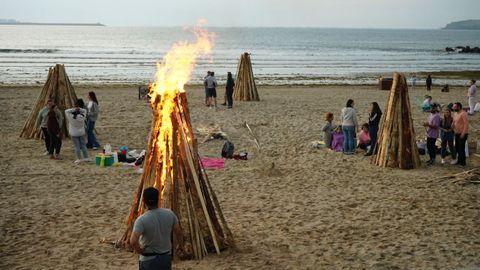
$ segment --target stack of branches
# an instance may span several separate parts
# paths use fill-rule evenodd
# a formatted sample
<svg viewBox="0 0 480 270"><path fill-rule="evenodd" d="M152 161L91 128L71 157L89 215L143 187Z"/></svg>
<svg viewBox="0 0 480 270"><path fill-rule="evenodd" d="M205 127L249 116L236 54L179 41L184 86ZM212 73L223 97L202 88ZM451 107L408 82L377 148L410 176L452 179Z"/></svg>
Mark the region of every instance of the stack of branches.
<svg viewBox="0 0 480 270"><path fill-rule="evenodd" d="M413 169L420 166L420 158L416 143L413 123L407 84L405 76L394 72L392 86L389 94L384 118L381 126L378 143L375 150L376 155L372 157L372 162L377 165L383 167L388 167L406 169Z"/></svg>
<svg viewBox="0 0 480 270"><path fill-rule="evenodd" d="M215 194L205 171L201 164L196 142L194 138L185 93L178 93L174 98L174 104L173 109L168 117L173 127L170 138L160 138L162 125L166 118L153 110L154 115L151 128L149 143L144 165L144 171L129 215L127 219L127 228L123 236L118 244L130 250L129 241L135 220L146 210L142 201L144 188L154 187L160 190L159 207L169 208L177 215L183 236L173 234L173 257L181 259L200 259L210 252L215 252L219 254L222 249L234 246L233 237L228 227ZM151 106L160 108L166 104L159 104L160 97Z"/></svg>
<svg viewBox="0 0 480 270"><path fill-rule="evenodd" d="M476 184L480 184L480 168L477 168L473 169L450 175L446 176L440 177L437 179L444 180L454 180L451 182L456 183L461 185Z"/></svg>
<svg viewBox="0 0 480 270"><path fill-rule="evenodd" d="M246 52L241 55L237 69L236 80L233 96L236 101L258 101L260 100L257 89L253 73L252 66L249 53Z"/></svg>
<svg viewBox="0 0 480 270"><path fill-rule="evenodd" d="M77 99L74 89L66 73L64 65L57 64L49 69L47 80L42 89L23 127L20 137L27 139L40 139L42 135L41 129L37 129L37 118L39 113L48 102L49 98L53 100L60 111L64 114L65 109L74 107L74 105ZM66 137L68 134L66 119L64 116L64 122L62 128L63 133Z"/></svg>

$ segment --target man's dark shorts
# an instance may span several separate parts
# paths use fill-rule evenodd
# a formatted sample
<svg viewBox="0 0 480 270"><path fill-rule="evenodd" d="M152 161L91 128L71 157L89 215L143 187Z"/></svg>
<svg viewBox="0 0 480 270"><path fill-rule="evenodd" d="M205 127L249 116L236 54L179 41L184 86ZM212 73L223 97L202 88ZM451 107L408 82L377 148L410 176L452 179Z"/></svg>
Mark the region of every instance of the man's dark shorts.
<svg viewBox="0 0 480 270"><path fill-rule="evenodd" d="M217 97L216 90L215 88L207 88L207 97L212 97L216 98Z"/></svg>
<svg viewBox="0 0 480 270"><path fill-rule="evenodd" d="M165 254L161 255L156 255L155 258L147 261L139 261L139 270L171 270L172 266L171 255L169 254Z"/></svg>

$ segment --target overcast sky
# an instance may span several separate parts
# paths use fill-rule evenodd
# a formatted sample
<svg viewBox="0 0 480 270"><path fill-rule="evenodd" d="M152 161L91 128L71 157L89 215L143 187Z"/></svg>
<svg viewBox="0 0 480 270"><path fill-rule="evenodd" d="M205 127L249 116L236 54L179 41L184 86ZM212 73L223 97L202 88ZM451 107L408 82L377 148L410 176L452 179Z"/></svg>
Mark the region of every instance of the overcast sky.
<svg viewBox="0 0 480 270"><path fill-rule="evenodd" d="M161 0L0 0L0 19L14 19L25 22L46 22L65 23L69 22L88 23L94 23L98 22L111 26L174 26L191 25L201 18L207 19L209 26L274 26L299 27L408 28L440 28L452 21L480 18L480 0L323 0L238 0L234 1L226 0L173 0L169 1Z"/></svg>

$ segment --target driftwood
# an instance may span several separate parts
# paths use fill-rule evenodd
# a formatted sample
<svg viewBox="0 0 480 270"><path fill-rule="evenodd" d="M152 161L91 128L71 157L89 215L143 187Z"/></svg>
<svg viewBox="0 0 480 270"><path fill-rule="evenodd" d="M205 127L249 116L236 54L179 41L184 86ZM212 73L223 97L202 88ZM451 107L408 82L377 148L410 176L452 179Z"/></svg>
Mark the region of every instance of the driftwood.
<svg viewBox="0 0 480 270"><path fill-rule="evenodd" d="M236 101L258 101L260 100L257 89L253 73L252 66L249 53L245 52L245 53L241 55L237 69L236 81L234 89L233 96Z"/></svg>
<svg viewBox="0 0 480 270"><path fill-rule="evenodd" d="M158 99L152 105L154 114L147 153L145 159L143 176L137 188L135 198L127 220L127 229L118 244L130 250L129 241L135 220L146 210L142 202L143 190L147 187L155 187L160 190L159 207L169 208L177 214L183 237L173 234L173 256L182 259L201 259L209 252L215 252L219 254L222 249L234 246L233 237L229 229L199 157L196 142L193 135L188 106L185 93L177 93L173 98L173 111L166 113L162 112L163 103Z"/></svg>
<svg viewBox="0 0 480 270"><path fill-rule="evenodd" d="M378 142L374 153L376 153L372 158L372 163L382 167L388 167L406 169L413 169L420 166L420 158L416 144L415 135L408 92L408 88L405 77L399 73L394 73L393 78L392 87L389 93L385 113L380 130Z"/></svg>
<svg viewBox="0 0 480 270"><path fill-rule="evenodd" d="M470 184L480 184L480 168L477 168L473 169L450 175L439 177L436 179L441 180L454 180L451 182L465 185Z"/></svg>
<svg viewBox="0 0 480 270"><path fill-rule="evenodd" d="M258 140L255 136L252 130L248 124L247 122L244 122L245 127L249 130L249 132L253 138L255 143L257 147L257 149L261 150L260 149L260 146Z"/></svg>
<svg viewBox="0 0 480 270"><path fill-rule="evenodd" d="M66 73L64 65L58 64L49 69L47 80L42 89L23 127L20 137L27 139L40 139L42 135L41 129L37 129L36 125L36 121L39 113L47 103L49 99L53 99L57 107L64 116L65 109L74 107L74 105L77 99L74 89ZM62 128L63 133L68 137L69 135L65 116Z"/></svg>

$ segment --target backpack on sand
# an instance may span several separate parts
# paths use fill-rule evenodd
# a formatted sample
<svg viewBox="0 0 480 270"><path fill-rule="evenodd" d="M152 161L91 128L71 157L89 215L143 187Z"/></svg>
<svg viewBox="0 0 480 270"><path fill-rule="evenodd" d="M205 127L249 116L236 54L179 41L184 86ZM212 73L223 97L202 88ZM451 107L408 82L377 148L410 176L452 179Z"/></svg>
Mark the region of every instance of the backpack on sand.
<svg viewBox="0 0 480 270"><path fill-rule="evenodd" d="M221 155L223 158L228 158L228 159L232 158L234 151L234 144L229 141L226 141L223 146L222 150Z"/></svg>

